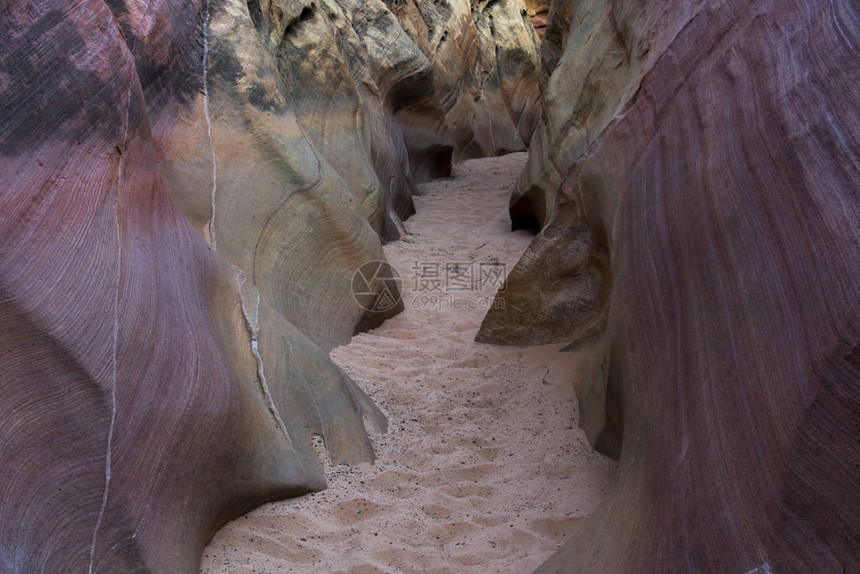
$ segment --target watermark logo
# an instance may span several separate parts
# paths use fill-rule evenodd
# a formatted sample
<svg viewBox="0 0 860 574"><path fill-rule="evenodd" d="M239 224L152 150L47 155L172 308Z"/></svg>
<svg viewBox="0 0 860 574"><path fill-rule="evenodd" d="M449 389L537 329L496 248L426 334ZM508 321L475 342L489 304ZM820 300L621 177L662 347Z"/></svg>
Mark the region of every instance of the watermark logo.
<svg viewBox="0 0 860 574"><path fill-rule="evenodd" d="M451 262L429 261L416 261L412 267L412 290L419 293L424 292L462 291L479 292L486 287L496 287L501 294L505 290L506 267L504 263L490 262Z"/></svg>
<svg viewBox="0 0 860 574"><path fill-rule="evenodd" d="M364 309L371 312L382 313L389 311L400 303L402 290L402 279L396 269L386 261L373 260L365 263L355 271L351 284L351 292L356 302Z"/></svg>
<svg viewBox="0 0 860 574"><path fill-rule="evenodd" d="M411 308L425 310L442 310L447 309L464 310L475 309L479 310L504 309L504 300L498 296L506 291L506 264L494 260L488 262L465 262L415 261L411 268L412 274L408 286L412 294ZM374 260L364 264L356 270L352 278L351 290L355 301L364 309L371 312L383 313L396 307L403 298L404 283L398 271L386 261ZM492 289L489 296L487 289Z"/></svg>
<svg viewBox="0 0 860 574"><path fill-rule="evenodd" d="M410 303L410 308L418 310L442 311L447 309L462 310L480 310L484 311L493 310L505 310L505 299L497 297L463 298L455 298L449 295L424 294L415 296Z"/></svg>

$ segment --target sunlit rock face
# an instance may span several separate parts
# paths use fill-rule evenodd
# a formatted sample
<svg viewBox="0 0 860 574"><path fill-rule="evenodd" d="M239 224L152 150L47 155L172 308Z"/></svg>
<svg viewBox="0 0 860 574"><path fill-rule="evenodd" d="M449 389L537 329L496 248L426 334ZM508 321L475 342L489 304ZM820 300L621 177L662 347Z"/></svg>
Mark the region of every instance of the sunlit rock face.
<svg viewBox="0 0 860 574"><path fill-rule="evenodd" d="M616 483L597 512L542 572L751 572L839 572L860 570L860 425L860 200L860 125L856 112L860 103L860 13L855 2L813 4L792 0L755 2L554 2L543 46L543 118L533 138L529 163L510 206L514 226L542 229L508 280L505 309L491 311L478 338L487 342L524 344L568 341L585 356L581 371L572 375L578 390L583 427L596 448L620 458Z"/></svg>
<svg viewBox="0 0 860 574"><path fill-rule="evenodd" d="M388 0L387 4L399 20L403 28L430 60L435 88L453 138L455 160L497 155L526 149L537 121L539 110L539 93L537 88L539 41L524 4L519 0L492 0L488 1L446 0L427 2L420 0Z"/></svg>
<svg viewBox="0 0 860 574"><path fill-rule="evenodd" d="M547 0L526 0L525 3L528 15L531 20L537 34L541 39L545 35L546 23L551 2Z"/></svg>

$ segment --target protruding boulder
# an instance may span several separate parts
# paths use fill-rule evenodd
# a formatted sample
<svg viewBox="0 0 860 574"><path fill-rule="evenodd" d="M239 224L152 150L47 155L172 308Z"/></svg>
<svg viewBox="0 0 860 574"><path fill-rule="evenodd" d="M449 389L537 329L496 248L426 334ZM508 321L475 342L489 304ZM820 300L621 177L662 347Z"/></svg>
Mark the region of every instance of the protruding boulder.
<svg viewBox="0 0 860 574"><path fill-rule="evenodd" d="M485 317L476 340L484 343L527 345L557 343L587 339L602 332L606 324L610 286L608 257L603 247L594 241L591 231L575 205L566 204L560 207L558 215L537 237L507 278L501 295L505 305L491 309Z"/></svg>

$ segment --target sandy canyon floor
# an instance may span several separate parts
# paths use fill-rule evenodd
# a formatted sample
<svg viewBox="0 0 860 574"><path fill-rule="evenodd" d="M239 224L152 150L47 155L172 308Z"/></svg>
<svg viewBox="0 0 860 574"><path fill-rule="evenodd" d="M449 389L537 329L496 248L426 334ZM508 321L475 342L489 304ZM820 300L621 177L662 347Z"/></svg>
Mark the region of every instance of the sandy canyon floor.
<svg viewBox="0 0 860 574"><path fill-rule="evenodd" d="M473 341L505 271L510 271L530 241L528 232L509 232L508 197L527 155L514 154L503 157L474 160L455 166L454 177L421 186L424 195L415 199L418 213L406 223L408 234L385 247L386 256L402 277L405 312L332 352L333 359L365 390L388 417L389 433L371 436L378 458L375 464L352 467L324 462L328 491L266 505L220 529L204 553L202 573L299 572L407 573L416 572L531 572L573 534L582 521L592 513L612 480L615 463L591 450L577 424L577 409L572 382L577 364L576 354L558 352L563 345L524 348L488 346Z"/></svg>

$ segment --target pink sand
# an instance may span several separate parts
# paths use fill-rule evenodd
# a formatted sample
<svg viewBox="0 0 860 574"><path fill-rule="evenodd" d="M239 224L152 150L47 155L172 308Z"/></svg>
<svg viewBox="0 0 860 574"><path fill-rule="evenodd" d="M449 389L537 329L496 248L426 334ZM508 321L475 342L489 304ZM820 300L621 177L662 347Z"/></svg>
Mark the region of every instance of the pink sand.
<svg viewBox="0 0 860 574"><path fill-rule="evenodd" d="M418 213L405 224L409 234L385 247L386 256L403 277L405 312L332 352L333 359L369 394L389 419L389 433L371 436L378 458L374 466L324 465L329 490L310 496L268 504L221 528L204 552L202 573L292 572L531 572L553 553L596 508L612 478L616 463L592 451L578 425L573 383L578 361L576 354L558 352L562 345L522 348L488 346L473 341L498 284L485 279L482 290L457 289L468 276L504 266L509 272L531 240L527 232L509 232L508 197L527 155L515 155L471 161L455 166L455 178L422 185L424 196L416 198ZM448 290L428 290L437 262L442 275L445 263L458 263L462 275L449 281ZM415 262L426 276L415 285Z"/></svg>

